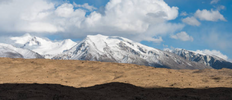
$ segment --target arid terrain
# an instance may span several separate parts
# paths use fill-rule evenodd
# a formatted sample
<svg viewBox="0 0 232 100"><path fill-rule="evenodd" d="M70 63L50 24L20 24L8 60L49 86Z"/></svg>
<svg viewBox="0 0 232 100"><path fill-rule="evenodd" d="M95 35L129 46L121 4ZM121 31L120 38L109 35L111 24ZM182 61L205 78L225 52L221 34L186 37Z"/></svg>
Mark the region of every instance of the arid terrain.
<svg viewBox="0 0 232 100"><path fill-rule="evenodd" d="M228 69L214 70L216 69L193 70L177 70L157 68L130 64L124 64L100 62L86 61L58 60L32 59L28 60L22 59L0 58L0 100L27 99L25 98L33 99L44 100L77 99L100 99L98 100L111 99L139 100L166 99L222 99L220 100L232 99L232 70Z"/></svg>

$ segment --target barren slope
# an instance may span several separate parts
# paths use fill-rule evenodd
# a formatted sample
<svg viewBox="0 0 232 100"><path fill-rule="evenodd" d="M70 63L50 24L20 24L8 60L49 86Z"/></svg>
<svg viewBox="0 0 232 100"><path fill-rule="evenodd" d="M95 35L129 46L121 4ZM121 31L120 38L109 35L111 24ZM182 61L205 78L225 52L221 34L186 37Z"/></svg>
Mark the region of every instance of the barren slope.
<svg viewBox="0 0 232 100"><path fill-rule="evenodd" d="M58 60L32 59L30 60L20 59L0 58L0 83L37 83L58 84L76 87L76 88L93 86L97 84L101 84L115 82L128 83L136 86L145 87L166 87L189 88L227 87L232 88L232 70L228 69L214 70L215 69L195 70L177 70L156 68L144 66L140 66L131 64L105 63L101 62L86 61Z"/></svg>

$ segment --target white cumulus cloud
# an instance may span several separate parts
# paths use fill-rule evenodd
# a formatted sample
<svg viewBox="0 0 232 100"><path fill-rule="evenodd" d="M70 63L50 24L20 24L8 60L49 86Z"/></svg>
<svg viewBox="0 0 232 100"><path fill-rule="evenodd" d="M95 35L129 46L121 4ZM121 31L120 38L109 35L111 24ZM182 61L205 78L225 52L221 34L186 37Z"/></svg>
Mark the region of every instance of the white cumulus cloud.
<svg viewBox="0 0 232 100"><path fill-rule="evenodd" d="M200 26L201 23L194 17L188 17L184 19L182 19L182 23L183 22L189 25L196 26Z"/></svg>
<svg viewBox="0 0 232 100"><path fill-rule="evenodd" d="M58 34L67 38L82 38L89 34L93 34L114 35L126 37L138 41L148 41L159 42L163 41L162 36L175 33L177 31L181 31L185 24L173 23L169 22L169 20L173 20L177 18L179 14L177 7L170 7L167 3L162 0L110 0L105 7L104 14L94 11L95 7L90 5L86 3L82 5L74 3L73 4L67 3L62 4L57 6L50 0L11 0L6 3L2 3L0 6L0 33L9 33L12 35L18 35L23 34L29 32L33 34L42 34L46 35L53 34ZM84 9L89 9L90 14L86 15L87 10Z"/></svg>
<svg viewBox="0 0 232 100"><path fill-rule="evenodd" d="M205 10L207 9L200 10L198 9L195 14L195 17L199 18L200 20L213 21L219 21L217 20L227 21L221 13L217 10L212 10L211 8L211 11Z"/></svg>
<svg viewBox="0 0 232 100"><path fill-rule="evenodd" d="M55 30L59 30L55 25L46 21L48 16L52 14L53 13L49 10L54 10L54 4L52 3L47 2L43 0L12 0L6 3L0 4L0 27L1 33L6 32L10 32L15 33L22 32L26 33L29 29L29 31L38 32L45 32L43 31L50 32L58 32ZM39 31L37 27L33 27L36 26L40 26L42 23L47 25L51 28L46 27L45 29L41 28ZM34 23L40 23L40 25L36 24Z"/></svg>
<svg viewBox="0 0 232 100"><path fill-rule="evenodd" d="M227 56L223 54L219 51L215 50L210 50L204 49L206 50L199 50L195 51L196 53L209 55L214 56L220 57L221 58L225 60L228 60L228 56Z"/></svg>
<svg viewBox="0 0 232 100"><path fill-rule="evenodd" d="M175 34L177 35L172 35L171 38L176 39L178 39L182 41L193 41L194 40L192 36L190 36L185 32L181 32L179 33Z"/></svg>
<svg viewBox="0 0 232 100"><path fill-rule="evenodd" d="M58 16L63 17L70 17L73 13L74 11L73 6L74 5L70 4L64 3L66 4L63 4L56 9L55 12Z"/></svg>

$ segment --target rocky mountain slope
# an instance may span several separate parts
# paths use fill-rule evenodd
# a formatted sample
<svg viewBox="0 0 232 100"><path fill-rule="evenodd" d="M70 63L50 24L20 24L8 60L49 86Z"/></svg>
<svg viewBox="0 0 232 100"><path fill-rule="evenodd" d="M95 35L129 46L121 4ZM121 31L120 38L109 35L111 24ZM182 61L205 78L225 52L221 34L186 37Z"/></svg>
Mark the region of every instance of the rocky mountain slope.
<svg viewBox="0 0 232 100"><path fill-rule="evenodd" d="M223 59L216 56L213 56L204 54L200 54L193 51L189 51L184 49L175 49L171 51L171 52L176 54L180 56L189 61L191 61L203 64L209 66L210 66L215 69L230 68L231 70L232 66L232 63L229 62Z"/></svg>

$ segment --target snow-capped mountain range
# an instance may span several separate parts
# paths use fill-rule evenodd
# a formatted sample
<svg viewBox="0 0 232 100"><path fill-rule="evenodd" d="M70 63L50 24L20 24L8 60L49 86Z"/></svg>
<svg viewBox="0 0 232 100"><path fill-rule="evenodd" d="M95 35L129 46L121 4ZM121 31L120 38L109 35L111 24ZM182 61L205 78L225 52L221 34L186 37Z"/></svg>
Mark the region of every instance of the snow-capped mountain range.
<svg viewBox="0 0 232 100"><path fill-rule="evenodd" d="M15 58L20 58L31 59L40 58L44 58L44 57L37 53L33 51L27 49L19 48L12 46L12 45L0 43L0 57L4 57Z"/></svg>
<svg viewBox="0 0 232 100"><path fill-rule="evenodd" d="M200 63L205 65L210 66L215 69L228 68L232 68L232 63L225 60L219 57L213 55L209 55L201 53L196 52L183 49L176 49L169 51L180 56L186 59L187 60Z"/></svg>
<svg viewBox="0 0 232 100"><path fill-rule="evenodd" d="M176 55L172 53L162 51L154 48L148 47L139 43L137 43L125 38L113 36L109 37L110 36L97 35L93 36L89 35L89 36L78 44L70 49L70 50L64 52L54 57L53 59L57 59L76 60L84 60L99 61L110 62L125 63L129 63L143 65L158 67L166 68L179 69L192 69L211 68L208 66L204 66L203 64L199 64L194 62L188 61L179 56Z"/></svg>
<svg viewBox="0 0 232 100"><path fill-rule="evenodd" d="M26 34L20 37L12 37L10 38L13 42L14 40L13 45L14 45L21 48L28 49L29 49L42 55L46 58L49 59L53 58L54 56L63 52L64 51L69 49L77 44L77 43L69 39L68 39L61 41L52 41L46 38L42 38L34 36L31 36L30 34Z"/></svg>
<svg viewBox="0 0 232 100"><path fill-rule="evenodd" d="M232 68L231 63L224 60L218 57L200 54L195 53L191 53L191 51L179 49L174 50L170 51L165 51L149 47L133 41L122 37L113 36L93 35L89 35L82 41L78 43L74 42L69 39L61 41L52 41L46 38L42 38L29 35L31 34L26 34L20 37L13 37L9 38L12 42L10 43L11 45L4 44L0 44L0 57L24 58L29 58L30 54L23 53L18 51L26 50L30 51L39 55L47 59L54 59L77 60L83 60L100 61L107 62L128 63L158 67L164 68L179 69L195 69L214 68L218 69L223 68ZM5 47L13 47L18 49L2 49L1 45ZM6 52L11 52L9 57L3 54ZM30 57L33 58L42 58L40 57ZM224 67L225 63L229 66ZM23 57L19 56L22 55Z"/></svg>

